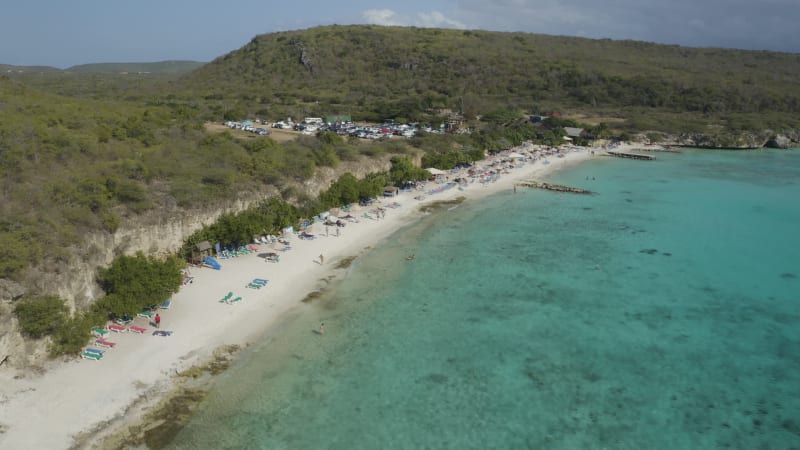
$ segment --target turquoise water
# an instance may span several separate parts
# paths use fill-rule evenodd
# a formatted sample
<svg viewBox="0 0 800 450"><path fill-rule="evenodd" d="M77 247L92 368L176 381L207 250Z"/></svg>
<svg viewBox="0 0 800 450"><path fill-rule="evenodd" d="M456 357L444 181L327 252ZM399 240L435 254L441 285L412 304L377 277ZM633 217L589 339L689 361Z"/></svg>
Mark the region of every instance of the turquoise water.
<svg viewBox="0 0 800 450"><path fill-rule="evenodd" d="M528 190L502 193L490 199L428 216L355 263L347 279L326 297L286 320L220 377L207 402L168 447L179 449L488 449L789 449L800 445L800 151L660 153L654 162L600 159L554 175L554 181L589 188L597 194L584 196ZM326 324L325 336L315 333L321 320Z"/></svg>

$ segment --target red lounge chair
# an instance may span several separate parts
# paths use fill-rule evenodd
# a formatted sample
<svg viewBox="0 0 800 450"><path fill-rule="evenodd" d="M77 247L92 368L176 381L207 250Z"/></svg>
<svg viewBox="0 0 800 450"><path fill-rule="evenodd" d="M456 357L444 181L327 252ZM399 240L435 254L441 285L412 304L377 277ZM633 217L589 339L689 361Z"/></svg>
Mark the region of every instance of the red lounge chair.
<svg viewBox="0 0 800 450"><path fill-rule="evenodd" d="M147 331L147 328L140 327L138 326L132 325L127 328L130 330L130 331L142 334L143 333Z"/></svg>
<svg viewBox="0 0 800 450"><path fill-rule="evenodd" d="M127 328L121 325L115 323L107 324L107 328L112 331L117 332L124 332L128 329Z"/></svg>
<svg viewBox="0 0 800 450"><path fill-rule="evenodd" d="M112 348L117 344L102 337L99 338L94 342L99 346L110 348Z"/></svg>

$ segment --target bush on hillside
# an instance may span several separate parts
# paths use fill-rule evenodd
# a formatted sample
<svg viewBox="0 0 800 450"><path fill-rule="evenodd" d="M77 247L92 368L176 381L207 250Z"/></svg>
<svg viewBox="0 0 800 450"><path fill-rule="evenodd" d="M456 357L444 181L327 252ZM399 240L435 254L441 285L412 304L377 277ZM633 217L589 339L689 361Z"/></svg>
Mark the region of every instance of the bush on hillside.
<svg viewBox="0 0 800 450"><path fill-rule="evenodd" d="M17 317L21 331L27 336L34 338L41 338L54 333L61 327L66 317L67 308L63 300L56 296L47 296L38 298L32 297L23 299L17 302L13 311Z"/></svg>

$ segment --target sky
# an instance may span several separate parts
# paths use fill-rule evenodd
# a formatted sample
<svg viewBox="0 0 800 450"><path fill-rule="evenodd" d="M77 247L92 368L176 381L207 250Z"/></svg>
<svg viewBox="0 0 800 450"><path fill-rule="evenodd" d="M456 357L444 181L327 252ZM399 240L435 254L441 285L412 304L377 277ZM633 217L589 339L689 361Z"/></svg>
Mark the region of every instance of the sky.
<svg viewBox="0 0 800 450"><path fill-rule="evenodd" d="M626 39L696 47L720 47L800 53L800 0L424 0L382 1L342 0L338 1L240 0L233 1L209 0L7 0L0 10L0 64L52 66L62 68L89 63L179 60L209 61L241 47L259 34L329 25L367 24L525 32L593 38Z"/></svg>

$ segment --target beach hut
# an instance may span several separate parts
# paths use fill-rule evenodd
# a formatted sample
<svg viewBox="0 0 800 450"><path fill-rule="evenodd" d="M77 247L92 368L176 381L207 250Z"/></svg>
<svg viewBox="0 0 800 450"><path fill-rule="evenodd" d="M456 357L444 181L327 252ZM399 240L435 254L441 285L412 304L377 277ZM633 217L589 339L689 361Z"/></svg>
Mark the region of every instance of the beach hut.
<svg viewBox="0 0 800 450"><path fill-rule="evenodd" d="M438 184L444 182L445 178L446 172L435 168L427 168L424 170L428 171L431 175L431 178L435 180Z"/></svg>
<svg viewBox="0 0 800 450"><path fill-rule="evenodd" d="M394 197L398 195L399 195L399 188L395 186L385 186L384 189L383 193L384 197Z"/></svg>
<svg viewBox="0 0 800 450"><path fill-rule="evenodd" d="M434 176L439 175L444 175L447 173L446 172L439 169L433 168L426 168L425 170L429 172L430 174Z"/></svg>
<svg viewBox="0 0 800 450"><path fill-rule="evenodd" d="M195 262L202 261L208 256L212 256L212 246L209 241L203 241L198 243L193 247L192 254L192 261Z"/></svg>

